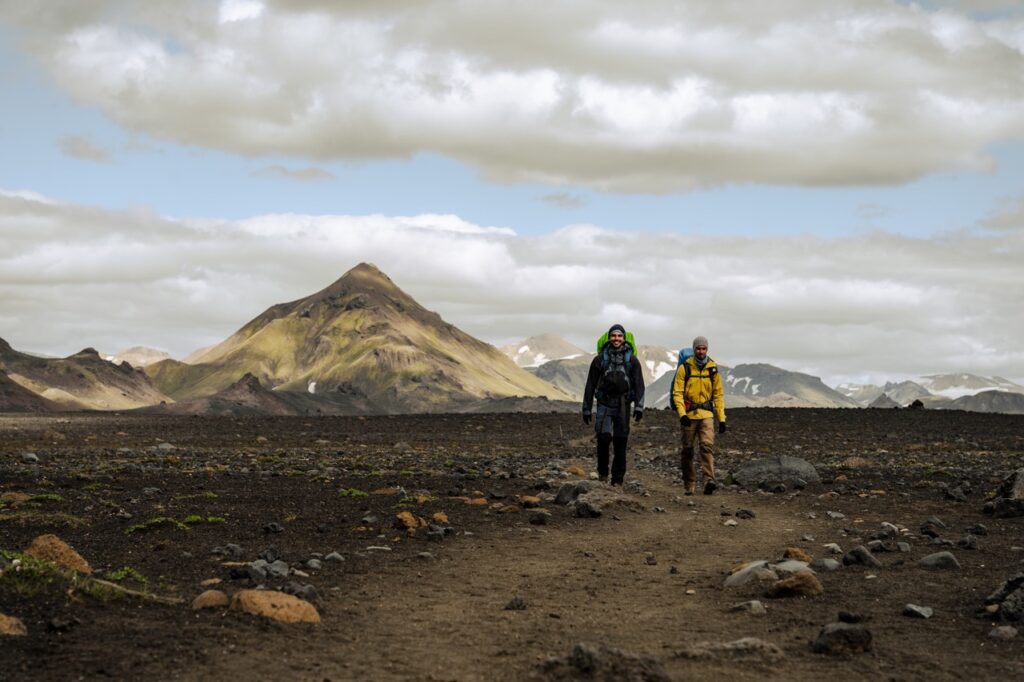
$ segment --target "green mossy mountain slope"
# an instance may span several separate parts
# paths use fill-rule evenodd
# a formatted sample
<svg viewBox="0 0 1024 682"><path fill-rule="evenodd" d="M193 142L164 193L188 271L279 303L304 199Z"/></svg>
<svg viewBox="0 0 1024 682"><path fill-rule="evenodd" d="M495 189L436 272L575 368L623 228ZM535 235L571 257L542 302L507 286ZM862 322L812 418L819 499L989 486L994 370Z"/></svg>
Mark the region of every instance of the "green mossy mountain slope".
<svg viewBox="0 0 1024 682"><path fill-rule="evenodd" d="M346 395L374 405L381 411L394 412L429 410L473 400L514 396L542 396L563 401L571 398L563 392L520 368L494 347L475 339L419 305L376 267L361 263L324 290L299 300L270 307L223 342L200 354L192 365L167 360L147 367L146 371L160 389L177 400L209 396L228 387L248 373L273 390L327 396Z"/></svg>

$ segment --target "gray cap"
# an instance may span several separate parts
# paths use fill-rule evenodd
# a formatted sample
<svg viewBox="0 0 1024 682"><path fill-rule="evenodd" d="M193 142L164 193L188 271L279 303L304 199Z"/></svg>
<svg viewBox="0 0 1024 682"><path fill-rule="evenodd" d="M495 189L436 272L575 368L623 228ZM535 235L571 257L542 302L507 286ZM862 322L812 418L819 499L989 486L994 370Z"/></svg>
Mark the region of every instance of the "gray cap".
<svg viewBox="0 0 1024 682"><path fill-rule="evenodd" d="M708 341L706 337L702 336L698 336L693 339L692 346L694 350L699 346L709 347Z"/></svg>

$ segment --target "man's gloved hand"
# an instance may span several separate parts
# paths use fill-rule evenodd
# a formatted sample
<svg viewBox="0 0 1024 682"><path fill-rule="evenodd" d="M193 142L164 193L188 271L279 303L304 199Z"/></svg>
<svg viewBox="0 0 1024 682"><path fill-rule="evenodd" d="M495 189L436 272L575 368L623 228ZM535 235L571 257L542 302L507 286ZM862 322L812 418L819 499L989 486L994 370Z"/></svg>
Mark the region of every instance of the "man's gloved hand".
<svg viewBox="0 0 1024 682"><path fill-rule="evenodd" d="M679 418L680 424L683 428L689 426L690 420L687 415L684 415Z"/></svg>
<svg viewBox="0 0 1024 682"><path fill-rule="evenodd" d="M633 415L634 420L637 424L638 423L640 422L643 416L643 410L637 409L638 410L634 410Z"/></svg>
<svg viewBox="0 0 1024 682"><path fill-rule="evenodd" d="M719 434L724 434L727 430L727 426L725 422L719 422L718 431Z"/></svg>
<svg viewBox="0 0 1024 682"><path fill-rule="evenodd" d="M590 424L591 420L591 414L588 412L583 412L582 417L584 424Z"/></svg>

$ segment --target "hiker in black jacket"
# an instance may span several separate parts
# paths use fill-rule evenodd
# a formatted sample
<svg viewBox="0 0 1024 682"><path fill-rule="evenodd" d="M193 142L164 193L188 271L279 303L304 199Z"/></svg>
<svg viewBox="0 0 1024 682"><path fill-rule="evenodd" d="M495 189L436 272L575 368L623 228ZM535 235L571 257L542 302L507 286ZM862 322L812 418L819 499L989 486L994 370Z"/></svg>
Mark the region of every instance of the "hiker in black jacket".
<svg viewBox="0 0 1024 682"><path fill-rule="evenodd" d="M645 389L641 366L631 341L627 341L625 329L622 325L616 324L611 326L607 334L607 341L591 363L583 398L582 415L584 423L589 424L592 418L592 407L595 397L598 402L593 424L597 435L597 468L600 481L607 481L609 473L609 446L614 445L614 457L611 468L611 485L622 485L626 469L626 450L631 409L634 420L638 423L643 415L644 395Z"/></svg>

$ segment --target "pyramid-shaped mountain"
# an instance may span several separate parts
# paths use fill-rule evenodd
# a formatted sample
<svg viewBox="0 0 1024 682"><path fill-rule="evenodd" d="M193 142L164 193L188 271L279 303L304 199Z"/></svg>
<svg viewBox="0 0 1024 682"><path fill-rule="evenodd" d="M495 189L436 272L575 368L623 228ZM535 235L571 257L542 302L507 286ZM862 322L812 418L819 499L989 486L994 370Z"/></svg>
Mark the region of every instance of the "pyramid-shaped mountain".
<svg viewBox="0 0 1024 682"><path fill-rule="evenodd" d="M196 356L192 365L167 360L145 368L159 388L177 400L208 396L223 390L248 373L273 390L309 394L335 400L342 393L378 412L430 411L473 400L514 396L543 396L554 399L569 399L564 393L520 368L494 347L472 337L421 306L373 265L360 264L323 290L299 300L270 307L223 342Z"/></svg>

